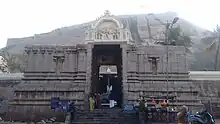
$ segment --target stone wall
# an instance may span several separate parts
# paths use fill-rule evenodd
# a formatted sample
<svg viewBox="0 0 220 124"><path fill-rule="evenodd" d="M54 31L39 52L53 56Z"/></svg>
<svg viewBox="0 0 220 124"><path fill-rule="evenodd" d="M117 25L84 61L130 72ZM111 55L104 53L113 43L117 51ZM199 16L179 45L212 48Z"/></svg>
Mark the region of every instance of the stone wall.
<svg viewBox="0 0 220 124"><path fill-rule="evenodd" d="M212 113L216 118L220 118L220 80L213 80L215 79L211 80L210 79L208 80L193 80L193 82L196 86L197 87L198 87L200 91L199 96L203 104L206 106L209 111L214 112Z"/></svg>
<svg viewBox="0 0 220 124"><path fill-rule="evenodd" d="M27 113L30 111L42 116L37 116L37 119L39 119L46 115L41 113L45 111L51 116L60 113L54 113L49 109L51 97L59 96L62 99L66 99L76 101L76 105L80 108L85 108L88 98L87 96L90 90L91 82L91 72L92 46L88 45L66 46L29 46L25 48L28 55L28 64L23 77L21 77L18 84L13 87L14 92L14 96L12 104L14 106L9 111L14 111L17 115ZM199 102L199 94L201 89L189 78L188 72L188 68L186 60L185 49L182 47L176 47L172 46L168 47L168 63L167 60L167 56L166 47L162 46L138 46L123 44L121 45L122 51L123 63L122 67L123 85L123 95L124 103L134 103L141 97L163 95L167 96L167 90L169 95L174 95L178 98L172 103L175 105L184 105L192 106L201 105ZM155 58L156 65L153 63ZM32 119L36 117L27 117ZM150 98L148 102L150 103Z"/></svg>
<svg viewBox="0 0 220 124"><path fill-rule="evenodd" d="M85 94L85 90L88 86L86 82L86 66L87 62L86 54L87 52L86 45L79 45L74 47L68 46L32 46L26 47L26 51L28 55L28 64L24 74L24 78L22 79L21 83L14 87L14 99L12 103L15 108L21 108L17 113L23 115L28 109L40 116L41 115L38 119L46 115L44 114L39 114L45 111L49 113L49 109L51 97L59 96L62 100L71 100L76 101L76 105L80 108L84 107ZM50 116L58 114L50 111Z"/></svg>
<svg viewBox="0 0 220 124"><path fill-rule="evenodd" d="M14 86L20 83L21 83L21 79L23 76L23 74L21 73L10 74L6 73L2 73L1 75L0 73L0 105L1 103L0 110L0 114L2 114L8 111L9 109L9 102L13 100L14 92Z"/></svg>
<svg viewBox="0 0 220 124"><path fill-rule="evenodd" d="M188 71L188 67L186 61L186 55L184 47L174 47L172 46L168 47L168 65L167 62L167 51L166 47L162 46L153 46L148 47L142 46L138 47L130 46L127 50L127 79L127 84L125 88L127 92L127 98L129 102L133 103L142 96L143 97L152 96L167 95L167 91L168 89L168 95L172 95L177 96L177 98L174 104L179 105L185 104L186 105L192 106L196 105L200 105L198 97L199 90L189 79ZM152 58L156 59L157 69L153 70L152 62ZM166 76L168 71L168 77ZM150 103L150 98L149 101Z"/></svg>
<svg viewBox="0 0 220 124"><path fill-rule="evenodd" d="M2 115L3 120L8 121L12 120L14 121L27 122L31 122L31 121L35 122L54 117L56 117L56 120L62 122L66 121L65 120L66 113L59 112L55 112L51 110L49 106L35 105L36 106L30 105L14 105L10 107L8 112L6 114Z"/></svg>

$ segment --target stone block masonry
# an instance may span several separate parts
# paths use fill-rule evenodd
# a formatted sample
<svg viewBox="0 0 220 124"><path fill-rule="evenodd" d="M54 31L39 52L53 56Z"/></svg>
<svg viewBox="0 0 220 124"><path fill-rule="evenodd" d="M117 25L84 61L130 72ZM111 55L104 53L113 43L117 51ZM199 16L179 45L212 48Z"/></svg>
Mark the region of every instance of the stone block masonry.
<svg viewBox="0 0 220 124"><path fill-rule="evenodd" d="M184 104L190 106L200 105L198 96L199 90L189 79L187 63L186 62L186 55L184 47L174 46L169 46L168 55L168 63L166 59L167 54L166 51L166 47L162 46L142 46L136 47L129 45L127 49L127 62L125 67L127 67L127 80L126 84L124 88L125 94L127 94L128 102L131 103L135 103L139 99L143 97L145 98L148 96L159 96L163 95L164 96L169 95L177 96L177 100L172 104L178 106ZM168 72L168 77L166 76ZM149 103L151 101L149 98Z"/></svg>
<svg viewBox="0 0 220 124"><path fill-rule="evenodd" d="M14 87L15 95L14 99L12 103L15 109L25 107L33 111L31 113L40 113L49 110L51 96L52 97L58 96L62 99L72 100L75 101L78 108L86 109L88 106L88 95L91 89L92 49L91 44L82 44L84 45L70 46L27 46L25 51L28 53L28 64L21 82ZM122 67L123 103L134 103L142 97L153 95L166 95L168 90L169 95L177 95L178 97L174 105L183 105L183 104L191 106L200 105L197 97L199 91L192 83L189 79L184 48L183 47L171 46L169 47L168 76L168 82L166 76L166 67L167 63L166 58L166 50L164 46L138 46L127 44L121 45L122 51ZM18 113L25 113L26 110L22 111ZM167 82L169 87L167 89Z"/></svg>

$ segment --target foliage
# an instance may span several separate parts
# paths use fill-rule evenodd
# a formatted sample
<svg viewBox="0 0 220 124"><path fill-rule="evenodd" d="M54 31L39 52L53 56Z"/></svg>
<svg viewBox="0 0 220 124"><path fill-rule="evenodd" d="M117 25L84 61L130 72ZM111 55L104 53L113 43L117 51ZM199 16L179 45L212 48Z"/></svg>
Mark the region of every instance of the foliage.
<svg viewBox="0 0 220 124"><path fill-rule="evenodd" d="M169 45L177 46L181 46L185 47L187 53L191 53L190 48L190 46L191 48L193 43L190 37L186 35L183 34L180 27L179 26L171 29L170 30L168 33L168 37ZM160 41L159 44L166 45L166 43L164 42L161 43Z"/></svg>
<svg viewBox="0 0 220 124"><path fill-rule="evenodd" d="M217 24L216 30L215 28L214 31L213 35L202 39L203 42L205 42L205 40L209 40L209 43L211 39L212 40L213 40L211 44L210 43L209 48L208 46L205 51L208 52L215 52L215 53L214 57L215 56L213 59L215 60L214 65L215 70L218 70L219 62L219 58L220 44L220 28Z"/></svg>
<svg viewBox="0 0 220 124"><path fill-rule="evenodd" d="M0 55L2 57L0 61L1 61L0 66L0 70L4 73L8 72L13 73L20 72L24 72L25 65L27 61L27 58L25 54L24 53L22 54L10 54L6 51L10 48L3 48L2 50L1 48Z"/></svg>
<svg viewBox="0 0 220 124"><path fill-rule="evenodd" d="M173 24L169 23L165 23L159 19L157 18L155 18L156 20L164 26L165 26L165 30L168 30L164 32L165 38L167 35L167 37L169 44L169 45L178 46L183 46L185 47L187 52L190 53L191 53L190 49L188 48L192 47L193 42L192 41L190 37L190 36L184 34L183 31L182 31L180 26L173 27L173 25L177 22L179 18L174 18L173 22L171 23ZM157 42L160 44L165 45L168 43L164 42Z"/></svg>
<svg viewBox="0 0 220 124"><path fill-rule="evenodd" d="M197 44L197 48L199 48L193 54L194 60L190 64L190 68L191 70L202 71L212 71L216 70L216 71L220 69L219 66L219 50L218 50L220 45L219 41L220 41L218 38L218 35L220 32L218 25L217 27L212 34L209 34L209 35L202 38L200 44Z"/></svg>
<svg viewBox="0 0 220 124"><path fill-rule="evenodd" d="M174 44L178 46L183 46L187 48L192 47L193 42L192 41L190 37L185 35L181 32L181 29L179 25L178 27L174 28L172 28L169 34L169 39L170 41L174 41Z"/></svg>
<svg viewBox="0 0 220 124"><path fill-rule="evenodd" d="M201 41L202 44L208 45L212 44L212 42L216 40L216 37L214 36L208 36L201 39Z"/></svg>
<svg viewBox="0 0 220 124"><path fill-rule="evenodd" d="M215 30L214 28L214 34L213 32L212 36L206 37L201 40L206 43L207 41L210 42L208 43L213 42L210 44L208 45L210 46L205 49L208 51L216 51L217 50L217 46L219 46L220 40L219 33L220 35L220 28L218 25Z"/></svg>

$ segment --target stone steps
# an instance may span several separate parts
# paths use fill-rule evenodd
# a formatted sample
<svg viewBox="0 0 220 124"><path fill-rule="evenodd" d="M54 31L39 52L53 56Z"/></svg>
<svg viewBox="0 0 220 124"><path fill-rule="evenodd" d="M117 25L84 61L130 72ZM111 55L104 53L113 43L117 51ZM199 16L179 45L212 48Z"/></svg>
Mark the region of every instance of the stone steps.
<svg viewBox="0 0 220 124"><path fill-rule="evenodd" d="M72 124L137 124L138 122L138 114L137 116L136 112L127 113L125 112L121 109L98 109L93 112L85 111L84 111L76 113L76 118L73 122Z"/></svg>

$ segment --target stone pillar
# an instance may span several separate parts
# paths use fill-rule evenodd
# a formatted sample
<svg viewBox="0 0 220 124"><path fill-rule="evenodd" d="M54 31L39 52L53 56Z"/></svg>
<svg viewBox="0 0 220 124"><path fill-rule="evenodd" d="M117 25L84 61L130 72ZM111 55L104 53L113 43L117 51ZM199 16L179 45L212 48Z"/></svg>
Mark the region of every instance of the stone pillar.
<svg viewBox="0 0 220 124"><path fill-rule="evenodd" d="M92 74L91 75L92 71L92 54L93 44L88 44L87 49L87 56L86 71L86 78L85 93L84 104L84 108L87 109L89 108L88 99L90 91L91 93L91 87L92 89L91 84L91 80L92 76L91 78Z"/></svg>
<svg viewBox="0 0 220 124"><path fill-rule="evenodd" d="M139 67L138 62L138 58L137 51L136 47L132 46L134 48L130 48L128 52L127 53L127 74L129 74L129 77L127 78L128 90L127 89L128 95L128 99L127 99L129 103L133 103L131 102L138 97L140 96L139 92L131 92L137 90L139 91L139 89L135 88L140 86L140 84L137 79L138 65Z"/></svg>
<svg viewBox="0 0 220 124"><path fill-rule="evenodd" d="M25 67L25 71L31 71L32 70L31 66L32 68L32 62L33 64L32 60L33 54L31 50L31 48L25 48L25 52L26 52L28 58L27 59L27 66Z"/></svg>
<svg viewBox="0 0 220 124"><path fill-rule="evenodd" d="M184 50L184 55L183 53L184 57L184 64L185 66L184 69L185 67L184 72L187 73L188 71L188 67L187 58L187 54Z"/></svg>
<svg viewBox="0 0 220 124"><path fill-rule="evenodd" d="M137 55L136 51L131 51L127 53L127 57L128 59L127 60L128 64L127 68L128 70L126 71L131 72L137 72Z"/></svg>
<svg viewBox="0 0 220 124"><path fill-rule="evenodd" d="M33 55L32 58L33 56L32 60L33 64L32 65L32 71L36 71L37 69L37 59L38 49L33 48L32 51Z"/></svg>
<svg viewBox="0 0 220 124"><path fill-rule="evenodd" d="M91 89L91 80L92 66L92 53L93 45L91 44L89 44L87 48L87 61L86 65L87 63L86 68L87 66L86 70L87 74L86 72L86 84L87 82L86 86L87 84L86 88L87 88L85 93L89 93Z"/></svg>
<svg viewBox="0 0 220 124"><path fill-rule="evenodd" d="M39 62L38 67L40 72L45 72L46 71L46 67L45 63L46 59L45 61L46 56L45 58L46 54L45 56L46 52L45 54L46 50L43 48L42 47L39 51L39 57L38 55Z"/></svg>
<svg viewBox="0 0 220 124"><path fill-rule="evenodd" d="M128 91L127 76L127 66L128 68L127 63L128 65L127 60L127 45L125 44L121 44L122 52L122 84L123 98L123 105L127 104L128 102Z"/></svg>
<svg viewBox="0 0 220 124"><path fill-rule="evenodd" d="M139 76L143 76L143 74L145 71L144 55L144 51L139 51L138 54L139 58L138 56L138 64L139 62L138 66L139 70L138 68L139 75L138 76L139 79ZM143 94L143 81L139 81L139 85L138 86L140 87L137 87L137 85L134 86L139 89L139 98L136 99L138 99L145 94Z"/></svg>
<svg viewBox="0 0 220 124"><path fill-rule="evenodd" d="M138 50L138 57L139 55L138 59L139 67L139 72L145 72L145 67L144 69L145 65L144 60L144 56L145 52L140 50L139 52Z"/></svg>
<svg viewBox="0 0 220 124"><path fill-rule="evenodd" d="M125 40L124 36L124 32L125 33L123 29L120 29L119 36L117 37L121 40Z"/></svg>
<svg viewBox="0 0 220 124"><path fill-rule="evenodd" d="M55 65L53 61L53 57L52 53L54 52L54 49L50 47L47 47L46 50L46 55L45 59L47 60L44 61L45 63L46 68L44 68L48 71L46 72L54 72L54 65Z"/></svg>
<svg viewBox="0 0 220 124"><path fill-rule="evenodd" d="M38 51L35 55L35 70L36 72L40 72L40 71L42 68L41 58L42 56L40 52L40 49L38 49Z"/></svg>
<svg viewBox="0 0 220 124"><path fill-rule="evenodd" d="M44 64L43 62L44 66L44 72L46 72L50 71L49 63L50 59L50 54L46 51L44 55Z"/></svg>
<svg viewBox="0 0 220 124"><path fill-rule="evenodd" d="M78 67L78 72L85 72L86 70L86 51L82 50L79 50L78 53L78 65L77 63Z"/></svg>
<svg viewBox="0 0 220 124"><path fill-rule="evenodd" d="M76 58L75 53L76 55L76 49L74 48L70 48L72 47L68 48L65 50L66 55L65 53L65 59L66 59L64 63L64 71L67 72L76 72Z"/></svg>

